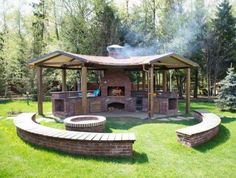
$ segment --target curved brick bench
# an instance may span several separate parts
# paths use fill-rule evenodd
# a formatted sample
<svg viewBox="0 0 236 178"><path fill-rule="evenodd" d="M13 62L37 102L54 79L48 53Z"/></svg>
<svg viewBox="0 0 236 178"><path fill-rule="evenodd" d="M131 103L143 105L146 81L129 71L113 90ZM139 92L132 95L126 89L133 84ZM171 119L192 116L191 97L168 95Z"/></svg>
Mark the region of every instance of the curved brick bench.
<svg viewBox="0 0 236 178"><path fill-rule="evenodd" d="M65 129L68 130L75 131L92 132L104 132L105 129L106 117L102 116L92 115L78 115L80 116L75 116L69 117L64 120Z"/></svg>
<svg viewBox="0 0 236 178"><path fill-rule="evenodd" d="M219 117L216 115L203 110L196 110L194 111L193 112L194 116L197 120L201 121L200 123L193 126L188 127L176 130L177 136L177 140L183 144L190 147L196 146L206 142L213 138L219 132L219 128L221 121L220 117Z"/></svg>
<svg viewBox="0 0 236 178"><path fill-rule="evenodd" d="M85 132L69 131L52 128L41 125L35 122L35 113L23 113L18 116L14 119L14 123L16 127L18 136L24 140L35 145L49 148L73 154L90 155L115 156L132 156L132 146L135 140L135 135L132 133L99 133Z"/></svg>

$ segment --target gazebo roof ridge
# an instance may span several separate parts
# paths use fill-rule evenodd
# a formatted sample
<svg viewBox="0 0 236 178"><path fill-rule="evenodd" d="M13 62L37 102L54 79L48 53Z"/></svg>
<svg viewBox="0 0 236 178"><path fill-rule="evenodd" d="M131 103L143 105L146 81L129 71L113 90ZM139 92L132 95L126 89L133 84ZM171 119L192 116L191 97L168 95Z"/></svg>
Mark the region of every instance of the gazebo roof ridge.
<svg viewBox="0 0 236 178"><path fill-rule="evenodd" d="M60 50L56 50L56 51L51 52L39 57L33 59L27 64L30 66L37 66L54 67L61 68L64 66L78 66L85 63L90 64L100 65L107 66L128 66L126 67L131 66L150 65L151 64L159 66L165 66L168 68L186 68L196 67L200 66L196 63L188 59L182 57L172 52L159 55L139 56L133 56L122 58L117 58L110 56L103 56L87 55L77 54Z"/></svg>

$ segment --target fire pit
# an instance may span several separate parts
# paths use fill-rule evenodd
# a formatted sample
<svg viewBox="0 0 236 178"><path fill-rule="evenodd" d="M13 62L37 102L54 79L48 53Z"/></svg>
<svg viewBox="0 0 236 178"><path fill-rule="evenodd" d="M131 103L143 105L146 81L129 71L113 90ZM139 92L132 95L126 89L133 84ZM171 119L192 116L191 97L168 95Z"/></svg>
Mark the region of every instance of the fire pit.
<svg viewBox="0 0 236 178"><path fill-rule="evenodd" d="M79 116L75 116L66 118L64 121L65 129L67 130L76 131L93 132L104 132L105 128L106 118L102 116L88 115L81 115Z"/></svg>

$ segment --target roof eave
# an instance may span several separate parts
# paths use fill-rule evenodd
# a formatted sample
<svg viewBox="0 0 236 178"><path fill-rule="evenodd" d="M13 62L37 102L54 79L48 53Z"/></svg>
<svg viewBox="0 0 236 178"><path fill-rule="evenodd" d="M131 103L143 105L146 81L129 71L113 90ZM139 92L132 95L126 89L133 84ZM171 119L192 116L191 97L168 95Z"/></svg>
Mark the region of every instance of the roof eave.
<svg viewBox="0 0 236 178"><path fill-rule="evenodd" d="M190 67L198 67L200 66L196 63L186 58L178 56L177 54L173 53L167 53L167 54L162 56L162 57L155 59L149 62L149 64L153 64L159 61L161 62L161 60L167 57L171 57L175 58L184 63Z"/></svg>
<svg viewBox="0 0 236 178"><path fill-rule="evenodd" d="M64 51L57 50L43 55L42 56L31 59L27 64L28 66L33 67L38 65L36 64L39 64L52 58L54 58L61 55L63 56L70 57L74 59L80 60L82 64L83 63L89 62L87 60L76 55L74 55L70 53L68 53Z"/></svg>

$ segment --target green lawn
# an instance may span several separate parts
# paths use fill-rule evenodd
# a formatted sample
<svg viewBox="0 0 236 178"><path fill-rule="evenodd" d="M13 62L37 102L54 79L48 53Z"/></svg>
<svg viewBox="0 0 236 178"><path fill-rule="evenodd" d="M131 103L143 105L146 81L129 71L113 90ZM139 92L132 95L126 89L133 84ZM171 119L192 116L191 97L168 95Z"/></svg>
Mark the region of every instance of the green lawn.
<svg viewBox="0 0 236 178"><path fill-rule="evenodd" d="M30 102L29 106L23 101L16 101L12 102L0 103L0 114L3 118L0 121L0 177L81 177L173 177L236 177L236 113L224 112L220 112L212 103L192 102L192 109L201 108L207 109L223 117L219 135L211 141L203 145L193 149L183 146L176 141L175 129L195 124L195 121L183 121L159 122L155 120L143 121L133 118L107 118L107 132L135 132L137 139L134 145L135 152L133 157L129 158L113 158L95 157L75 156L69 155L46 149L36 147L23 142L15 133L15 128L11 120L5 119L7 112L15 111L17 112L32 111L36 111L37 107L36 102ZM50 112L51 108L50 102L46 102L44 106L45 112ZM62 124L50 123L46 124L55 127L63 127ZM183 110L184 103L180 103L180 109Z"/></svg>

